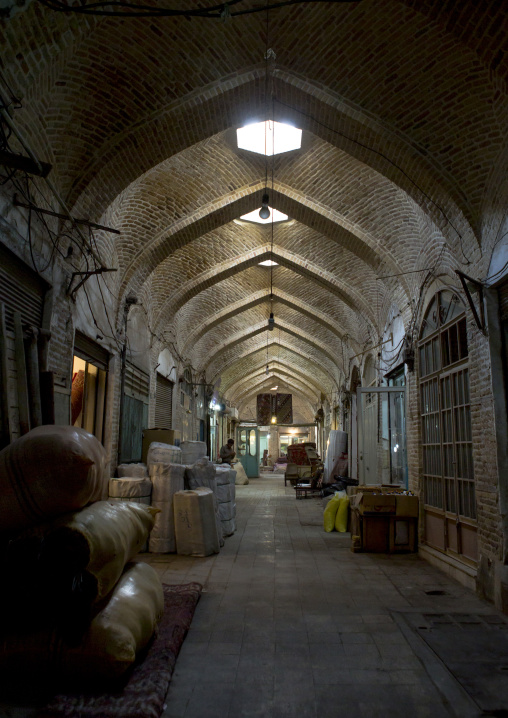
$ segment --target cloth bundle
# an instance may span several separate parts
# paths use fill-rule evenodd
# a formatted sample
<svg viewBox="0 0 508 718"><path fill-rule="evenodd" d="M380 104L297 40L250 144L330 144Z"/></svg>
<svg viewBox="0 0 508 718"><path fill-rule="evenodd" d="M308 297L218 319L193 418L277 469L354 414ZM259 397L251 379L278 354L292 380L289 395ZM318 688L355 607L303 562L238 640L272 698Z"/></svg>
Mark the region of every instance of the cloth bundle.
<svg viewBox="0 0 508 718"><path fill-rule="evenodd" d="M220 551L220 546L217 533L215 508L214 503L214 493L208 488L201 487L191 490L180 491L174 495L175 526L177 550L178 554L196 556L207 556Z"/></svg>
<svg viewBox="0 0 508 718"><path fill-rule="evenodd" d="M150 468L152 464L163 463L182 464L182 453L179 447L173 445L157 442L152 442L149 447L147 457L148 474L151 475L151 470Z"/></svg>
<svg viewBox="0 0 508 718"><path fill-rule="evenodd" d="M107 498L107 479L105 472L107 457L104 448L96 438L82 429L70 426L45 425L35 428L0 451L0 525L2 532L17 531L59 515L80 509L90 502Z"/></svg>
<svg viewBox="0 0 508 718"><path fill-rule="evenodd" d="M63 640L58 630L50 625L34 633L10 633L0 642L0 670L3 676L34 676L41 680L68 682L75 685L78 680L87 687L119 678L134 662L138 652L148 644L163 613L164 606L162 585L155 570L147 564L139 563L127 567L103 606L94 615L80 641L74 646Z"/></svg>
<svg viewBox="0 0 508 718"><path fill-rule="evenodd" d="M249 480L247 476L244 467L239 461L234 464L234 469L236 472L236 477L235 481L236 485L249 485Z"/></svg>
<svg viewBox="0 0 508 718"><path fill-rule="evenodd" d="M215 465L210 462L207 458L203 458L191 466L187 466L185 473L186 487L191 490L203 487L208 488L212 491L214 498L214 506L216 517L216 524L219 543L222 548L224 541L221 520L218 507L217 492L217 487Z"/></svg>
<svg viewBox="0 0 508 718"><path fill-rule="evenodd" d="M207 450L206 442L196 441L183 441L180 446L181 449L182 463L189 465L193 464L206 456Z"/></svg>
<svg viewBox="0 0 508 718"><path fill-rule="evenodd" d="M186 467L180 464L156 463L150 466L153 487L152 492L152 506L161 512L156 516L154 527L150 536L149 547L150 552L157 553L168 553L176 551L173 499L175 493L184 489L184 478Z"/></svg>
<svg viewBox="0 0 508 718"><path fill-rule="evenodd" d="M236 471L219 465L215 467L216 469L216 493L218 504L218 510L222 528L223 536L230 536L236 531L236 524L235 520L236 516L235 489Z"/></svg>
<svg viewBox="0 0 508 718"><path fill-rule="evenodd" d="M152 487L152 481L148 478L143 478L123 477L121 478L112 478L109 482L109 498L135 502L150 505L151 501Z"/></svg>
<svg viewBox="0 0 508 718"><path fill-rule="evenodd" d="M163 610L162 586L157 574L151 567L141 564L125 570L126 564L136 555L148 538L157 510L141 502L147 500L151 483L144 477L115 479L110 487L116 499L108 500L108 480L105 473L106 453L99 441L82 429L49 425L36 428L0 452L0 527L4 532L0 537L0 554L4 583L0 596L0 669L3 675L46 677L53 682L71 680L83 689L92 681L106 681L117 677L131 665L136 655L149 641Z"/></svg>
<svg viewBox="0 0 508 718"><path fill-rule="evenodd" d="M8 578L10 590L1 594L2 616L12 618L31 629L49 621L57 625L67 640L74 642L88 625L92 605L108 595L120 577L126 563L136 555L146 540L153 525L156 510L151 507L131 502L99 501L78 512L63 516L52 522L26 531L9 542L4 562L4 575ZM33 606L33 587L35 583L37 590L37 602Z"/></svg>
<svg viewBox="0 0 508 718"><path fill-rule="evenodd" d="M125 478L123 477L134 478L143 478L148 477L148 470L146 465L142 463L132 463L130 464L121 464L117 466L117 473L119 478Z"/></svg>

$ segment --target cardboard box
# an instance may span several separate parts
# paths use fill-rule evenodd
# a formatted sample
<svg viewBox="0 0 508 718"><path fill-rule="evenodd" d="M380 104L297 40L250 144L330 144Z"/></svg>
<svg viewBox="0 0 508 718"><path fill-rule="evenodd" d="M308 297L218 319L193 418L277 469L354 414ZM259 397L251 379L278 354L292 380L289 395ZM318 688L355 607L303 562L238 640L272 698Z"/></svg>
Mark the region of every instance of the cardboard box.
<svg viewBox="0 0 508 718"><path fill-rule="evenodd" d="M153 442L157 442L174 445L176 441L178 445L180 441L180 432L172 429L163 429L153 428L143 430L142 447L142 462L146 464L146 462L149 446Z"/></svg>
<svg viewBox="0 0 508 718"><path fill-rule="evenodd" d="M396 510L396 495L387 495L379 493L362 492L355 495L354 506L359 509L360 514L395 514Z"/></svg>
<svg viewBox="0 0 508 718"><path fill-rule="evenodd" d="M395 495L396 503L396 516L413 517L418 517L419 513L419 500L417 496L401 495Z"/></svg>

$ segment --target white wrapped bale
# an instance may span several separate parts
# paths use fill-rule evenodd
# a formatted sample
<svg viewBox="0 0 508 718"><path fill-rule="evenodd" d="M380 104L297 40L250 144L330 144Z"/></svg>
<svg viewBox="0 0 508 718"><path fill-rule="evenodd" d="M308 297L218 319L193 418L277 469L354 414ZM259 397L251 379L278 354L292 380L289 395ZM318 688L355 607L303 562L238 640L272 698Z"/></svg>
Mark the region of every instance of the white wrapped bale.
<svg viewBox="0 0 508 718"><path fill-rule="evenodd" d="M156 463L177 464L181 464L182 462L181 449L176 446L159 442L152 442L149 447L147 457L147 462L150 478L151 476L151 465Z"/></svg>
<svg viewBox="0 0 508 718"><path fill-rule="evenodd" d="M230 536L234 534L236 530L236 521L233 517L233 519L227 520L222 520L222 524L223 534L226 537Z"/></svg>
<svg viewBox="0 0 508 718"><path fill-rule="evenodd" d="M204 458L196 462L191 466L186 466L185 479L186 477L186 484L189 489L194 489L200 487L205 487L210 488L215 494L216 484L216 474L215 467L208 459Z"/></svg>
<svg viewBox="0 0 508 718"><path fill-rule="evenodd" d="M150 552L157 553L172 553L176 552L173 498L176 493L184 489L184 476L186 467L180 464L173 464L160 463L150 465L153 486L152 491L152 506L160 510L155 519L155 524L150 536L149 547Z"/></svg>
<svg viewBox="0 0 508 718"><path fill-rule="evenodd" d="M91 502L108 498L108 479L105 473L107 458L105 450L97 438L80 428L69 426L43 425L32 430L0 451L0 525L3 532L20 530L63 514L78 510Z"/></svg>
<svg viewBox="0 0 508 718"><path fill-rule="evenodd" d="M234 501L235 497L234 486L228 483L221 485L217 485L216 493L219 504Z"/></svg>
<svg viewBox="0 0 508 718"><path fill-rule="evenodd" d="M219 465L215 465L216 479L217 486L221 485L226 484L231 482L230 474L232 471L229 466Z"/></svg>
<svg viewBox="0 0 508 718"><path fill-rule="evenodd" d="M245 485L249 484L249 480L246 474L243 466L241 462L237 462L234 466L236 473L235 485Z"/></svg>
<svg viewBox="0 0 508 718"><path fill-rule="evenodd" d="M126 568L101 611L97 613L79 644L70 646L65 643L54 629L50 628L31 634L19 632L6 636L0 645L0 669L4 678L7 672L15 678L21 674L36 675L40 678L72 681L73 685L89 688L90 684L103 683L119 678L134 662L137 654L147 646L164 611L164 596L161 582L155 570L147 564L137 563Z"/></svg>
<svg viewBox="0 0 508 718"><path fill-rule="evenodd" d="M221 522L225 520L230 520L235 518L236 514L236 504L231 501L230 502L220 503L218 505L219 514Z"/></svg>
<svg viewBox="0 0 508 718"><path fill-rule="evenodd" d="M152 483L150 479L146 478L141 478L123 477L121 478L111 478L109 482L109 498L125 500L150 505L151 501Z"/></svg>
<svg viewBox="0 0 508 718"><path fill-rule="evenodd" d="M130 478L143 478L148 477L148 470L146 465L142 463L133 463L131 464L122 464L118 465L117 470L118 477L121 478L127 477Z"/></svg>
<svg viewBox="0 0 508 718"><path fill-rule="evenodd" d="M131 478L125 477L123 478L111 478L109 484L109 497L114 500L121 501L125 501L139 503L146 505L151 505L152 482L147 478ZM148 551L148 542L144 542L146 543L140 548L140 552L144 552Z"/></svg>
<svg viewBox="0 0 508 718"><path fill-rule="evenodd" d="M206 556L219 552L220 548L216 522L213 492L207 488L198 488L191 490L177 492L174 496L174 506L177 553L181 555Z"/></svg>
<svg viewBox="0 0 508 718"><path fill-rule="evenodd" d="M196 441L183 441L180 445L182 456L182 464L193 464L206 456L207 450L206 442Z"/></svg>
<svg viewBox="0 0 508 718"><path fill-rule="evenodd" d="M84 569L89 576L93 577L96 588L95 600L101 599L109 593L120 577L126 563L138 553L154 524L155 511L152 507L130 502L100 501L93 504L80 511L55 521L45 532L41 553L45 565L53 567L60 566L64 571L74 567L76 571Z"/></svg>
<svg viewBox="0 0 508 718"><path fill-rule="evenodd" d="M221 522L218 512L217 487L216 467L207 458L203 458L191 466L186 466L186 486L190 489L196 489L201 487L208 488L214 493L214 506L216 514L217 533L219 538L220 546L224 545Z"/></svg>

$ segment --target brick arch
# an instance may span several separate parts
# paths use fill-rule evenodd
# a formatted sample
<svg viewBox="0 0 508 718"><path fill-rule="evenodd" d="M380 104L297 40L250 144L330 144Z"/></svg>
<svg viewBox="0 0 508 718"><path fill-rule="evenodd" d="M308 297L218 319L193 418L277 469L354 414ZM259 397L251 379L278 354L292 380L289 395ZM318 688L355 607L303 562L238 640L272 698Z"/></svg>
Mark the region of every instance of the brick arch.
<svg viewBox="0 0 508 718"><path fill-rule="evenodd" d="M292 389L294 393L303 394L311 401L315 402L319 399L319 395L312 391L295 377L291 377L287 379L272 373L268 375L263 372L251 376L251 382L249 386L245 386L237 391L235 395L235 403L239 406L247 399L254 396L262 386L267 392L270 391L270 384L277 382L283 383Z"/></svg>
<svg viewBox="0 0 508 718"><path fill-rule="evenodd" d="M338 368L333 362L331 368L328 361L323 361L323 355L307 342L295 343L291 341L293 337L288 335L289 340L282 338L269 342L269 355L273 356L278 360L281 353L291 358L291 362L295 362L297 368L303 362L306 371L318 372L322 383L330 387L337 385ZM206 372L207 376L215 377L226 374L228 369L234 368L239 370L240 360L251 357L257 354L266 354L266 342L257 340L258 334L243 339L241 349L227 347L215 354L214 361L208 364ZM305 349L301 346L305 344Z"/></svg>
<svg viewBox="0 0 508 718"><path fill-rule="evenodd" d="M210 355L203 367L205 371L216 359L220 354L242 344L246 340L264 334L267 330L267 321L253 328L248 331L244 331L235 336L230 337L221 344L217 346L213 354ZM284 322L277 320L275 324L274 332L280 331L309 345L319 352L322 356L328 360L335 370L336 364L336 360L328 351L318 344L313 337Z"/></svg>
<svg viewBox="0 0 508 718"><path fill-rule="evenodd" d="M237 403L240 415L245 405L253 401L258 393L269 393L269 383L267 386L266 377L254 384L250 389L245 392L244 396L238 398ZM316 397L313 397L308 394L305 389L299 388L294 382L285 382L286 386L290 389L291 393L304 401L312 412L312 405L316 403Z"/></svg>
<svg viewBox="0 0 508 718"><path fill-rule="evenodd" d="M319 364L293 347L278 345L273 342L268 347L268 360L267 356L266 347L261 348L257 347L249 351L242 357L219 368L212 368L206 375L209 382L213 384L217 377L221 375L221 387L224 392L236 381L246 376L256 367L264 362L265 367L267 362L276 366L283 364L290 370L300 374L312 376L313 382L319 385L324 394L329 393L336 384L330 376Z"/></svg>
<svg viewBox="0 0 508 718"><path fill-rule="evenodd" d="M290 367L273 358L270 362L271 367L270 372L276 373L282 376L295 376L300 382L305 384L311 392L319 394L323 391L323 385L312 375L294 366ZM234 397L236 389L249 381L249 378L263 372L266 372L266 358L262 361L258 356L258 361L253 365L247 373L235 379L225 387L224 391L230 396Z"/></svg>
<svg viewBox="0 0 508 718"><path fill-rule="evenodd" d="M189 333L182 348L184 354L190 346L194 345L208 332L232 318L245 311L256 306L263 305L270 302L270 294L268 290L262 289L225 307L221 310L202 320L194 330ZM321 325L341 340L345 332L337 325L333 323L327 315L298 298L274 288L273 297L274 301L296 310L303 315Z"/></svg>
<svg viewBox="0 0 508 718"><path fill-rule="evenodd" d="M201 237L224 226L241 215L260 207L265 182L257 181L197 207L193 212L187 213L169 227L160 228L148 243L144 239L144 224L129 220L125 237L121 242L122 247L118 249L123 272L119 290L121 296L135 289L163 262L171 257L177 250L187 246ZM270 192L273 204L279 209L306 226L328 238L353 254L375 271L381 271L386 275L401 272L401 258L397 259L372 235L343 218L339 212L330 210L312 199L275 182L275 192ZM138 240L133 240L131 225L138 236ZM404 277L397 285L404 287ZM410 208L406 208L406 219Z"/></svg>
<svg viewBox="0 0 508 718"><path fill-rule="evenodd" d="M69 198L81 192L79 176L83 175L83 186L89 186L90 209L102 195L107 203L129 182L158 162L154 156L149 161L146 152L154 151L164 158L217 131L223 117L231 118L237 106L226 93L241 87L246 108L251 101L255 109L262 104L259 38L252 21L229 29L229 43L199 43L205 32L199 23L187 24L185 37L161 35L155 22L138 23L134 31L125 20L119 34L117 21L95 23L94 31L81 40L65 64L35 50L40 44L32 36L19 69L15 63L16 35L38 34L42 18L30 11L9 22L7 70L12 81L23 74L33 80L23 123L40 114L47 127L33 132L32 140L40 138L57 158L62 158L62 183L67 183ZM495 156L499 125L494 106L496 88L487 70L497 72L507 64L504 58L488 57L492 39L500 36L490 23L488 40L481 35L471 19L461 16L460 29L433 8L412 7L414 3L386 2L381 9L364 2L350 14L346 8L334 9L344 21L331 23L328 7L310 10L309 25L319 30L320 42L330 49L326 66L307 42L299 42L297 55L294 51L294 37L300 28L299 13L287 14L285 23L274 17L283 65L278 69L285 90L279 94L297 105L323 118L336 114L338 127L348 123L360 138L377 132L387 155L399 157L408 169L430 164L429 177L438 175L459 194L464 187L463 205L473 194L478 207L483 180L467 176L466 167L478 159L479 171L486 177L488 159ZM169 71L160 72L161 62L172 70L172 58L181 59L185 47L195 49L198 60L183 77L172 77L172 86L167 88ZM74 104L92 119L101 118L96 128L89 122L74 123L71 116L63 133L61 127ZM447 154L453 123L464 129L464 147ZM121 144L129 133L140 133L134 145L111 149L105 145L115 137ZM447 97L451 117L443 124L433 110ZM91 154L103 167L92 171L92 184L86 176L86 160ZM484 124L492 130L491 145L483 149L479 140ZM125 98L111 91L115 79L125 76ZM160 115L172 114L183 122L173 122L171 139ZM68 143L71 127L81 146L73 157ZM184 121L192 107L196 107L196 127ZM90 94L82 93L82 77L90 76ZM401 97L415 100L411 106L398 108L396 103ZM39 82L38 67L44 67L49 83ZM470 107L461 105L468 92L474 100ZM122 184L114 188L113 175L123 175ZM125 170L138 159L130 180ZM186 137L179 146L175 139L176 130ZM101 67L109 69L104 78L96 76ZM139 80L131 70L142 64ZM214 119L215 127L204 127L209 116ZM61 87L63 72L68 76L66 87ZM387 79L385 66L396 69ZM226 78L219 73L225 66L230 73ZM207 92L213 107L202 100ZM146 133L146 120L155 125ZM101 172L101 183L91 186ZM425 170L415 173L424 181ZM318 93L330 96L327 104ZM245 42L241 26L252 45ZM427 178L429 189L436 183ZM50 116L46 107L56 108ZM111 47L118 47L117 57Z"/></svg>
<svg viewBox="0 0 508 718"><path fill-rule="evenodd" d="M275 246L272 253L270 246L265 246L249 252L245 258L241 255L226 263L221 266L212 268L207 272L182 285L178 292L168 298L163 306L159 311L156 321L157 325L168 323L171 314L175 314L194 296L207 288L217 284L227 278L272 257L280 266L288 268L302 276L307 277L343 302L355 312L361 312L369 324L375 325L375 318L371 307L366 305L365 301L357 291L345 286L343 282L332 276L303 257L289 256L287 252Z"/></svg>
<svg viewBox="0 0 508 718"><path fill-rule="evenodd" d="M464 232L468 223L475 225L474 214L461 190L460 183L454 182L427 150L373 115L363 113L360 106L351 107L348 101L282 68L274 74L279 114L367 164L399 186L424 208L435 221L441 223L443 218L435 204L443 206L448 214L452 214ZM261 93L264 82L264 68L253 66L238 74L232 82L222 83L201 90L198 97L192 91L188 98L160 111L155 117L148 117L143 126L138 122L130 132L109 137L110 147L102 145L94 163L90 161L69 193L68 200L81 213L103 213L108 205L86 199L100 197L110 202L129 184L167 158L182 152L194 144L225 130L243 124L245 117L263 116L265 111ZM306 114L322 118L329 118L331 126L350 137L361 138L362 147L331 132L299 113L287 109L288 100L297 107L306 107ZM402 171L384 157L395 156ZM418 177L419 189L407 178ZM118 178L118 163L122 168L122 174ZM423 193L435 200L430 203ZM209 118L208 126L203 118ZM373 152L364 147L374 148Z"/></svg>
<svg viewBox="0 0 508 718"><path fill-rule="evenodd" d="M307 378L294 371L291 373L280 368L280 365L272 369L268 375L271 379L271 382L280 380L288 384L297 381L299 386L304 387L309 396L313 396L316 400L320 398L321 389L309 382ZM227 396L232 402L236 403L240 400L239 397L244 395L247 390L252 386L252 382L256 380L260 377L267 377L264 367L259 367L243 379L235 383L228 389Z"/></svg>

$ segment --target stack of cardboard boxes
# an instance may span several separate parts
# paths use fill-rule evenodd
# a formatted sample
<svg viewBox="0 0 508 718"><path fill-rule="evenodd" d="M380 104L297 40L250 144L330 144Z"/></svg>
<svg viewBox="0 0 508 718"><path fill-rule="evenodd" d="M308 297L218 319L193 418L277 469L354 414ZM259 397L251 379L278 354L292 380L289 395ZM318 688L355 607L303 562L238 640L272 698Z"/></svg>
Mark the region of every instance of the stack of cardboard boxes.
<svg viewBox="0 0 508 718"><path fill-rule="evenodd" d="M419 509L419 497L409 494L404 488L389 486L359 486L354 488L354 494L351 498L351 530L354 550L361 550L369 552L413 552L417 550L417 528Z"/></svg>

